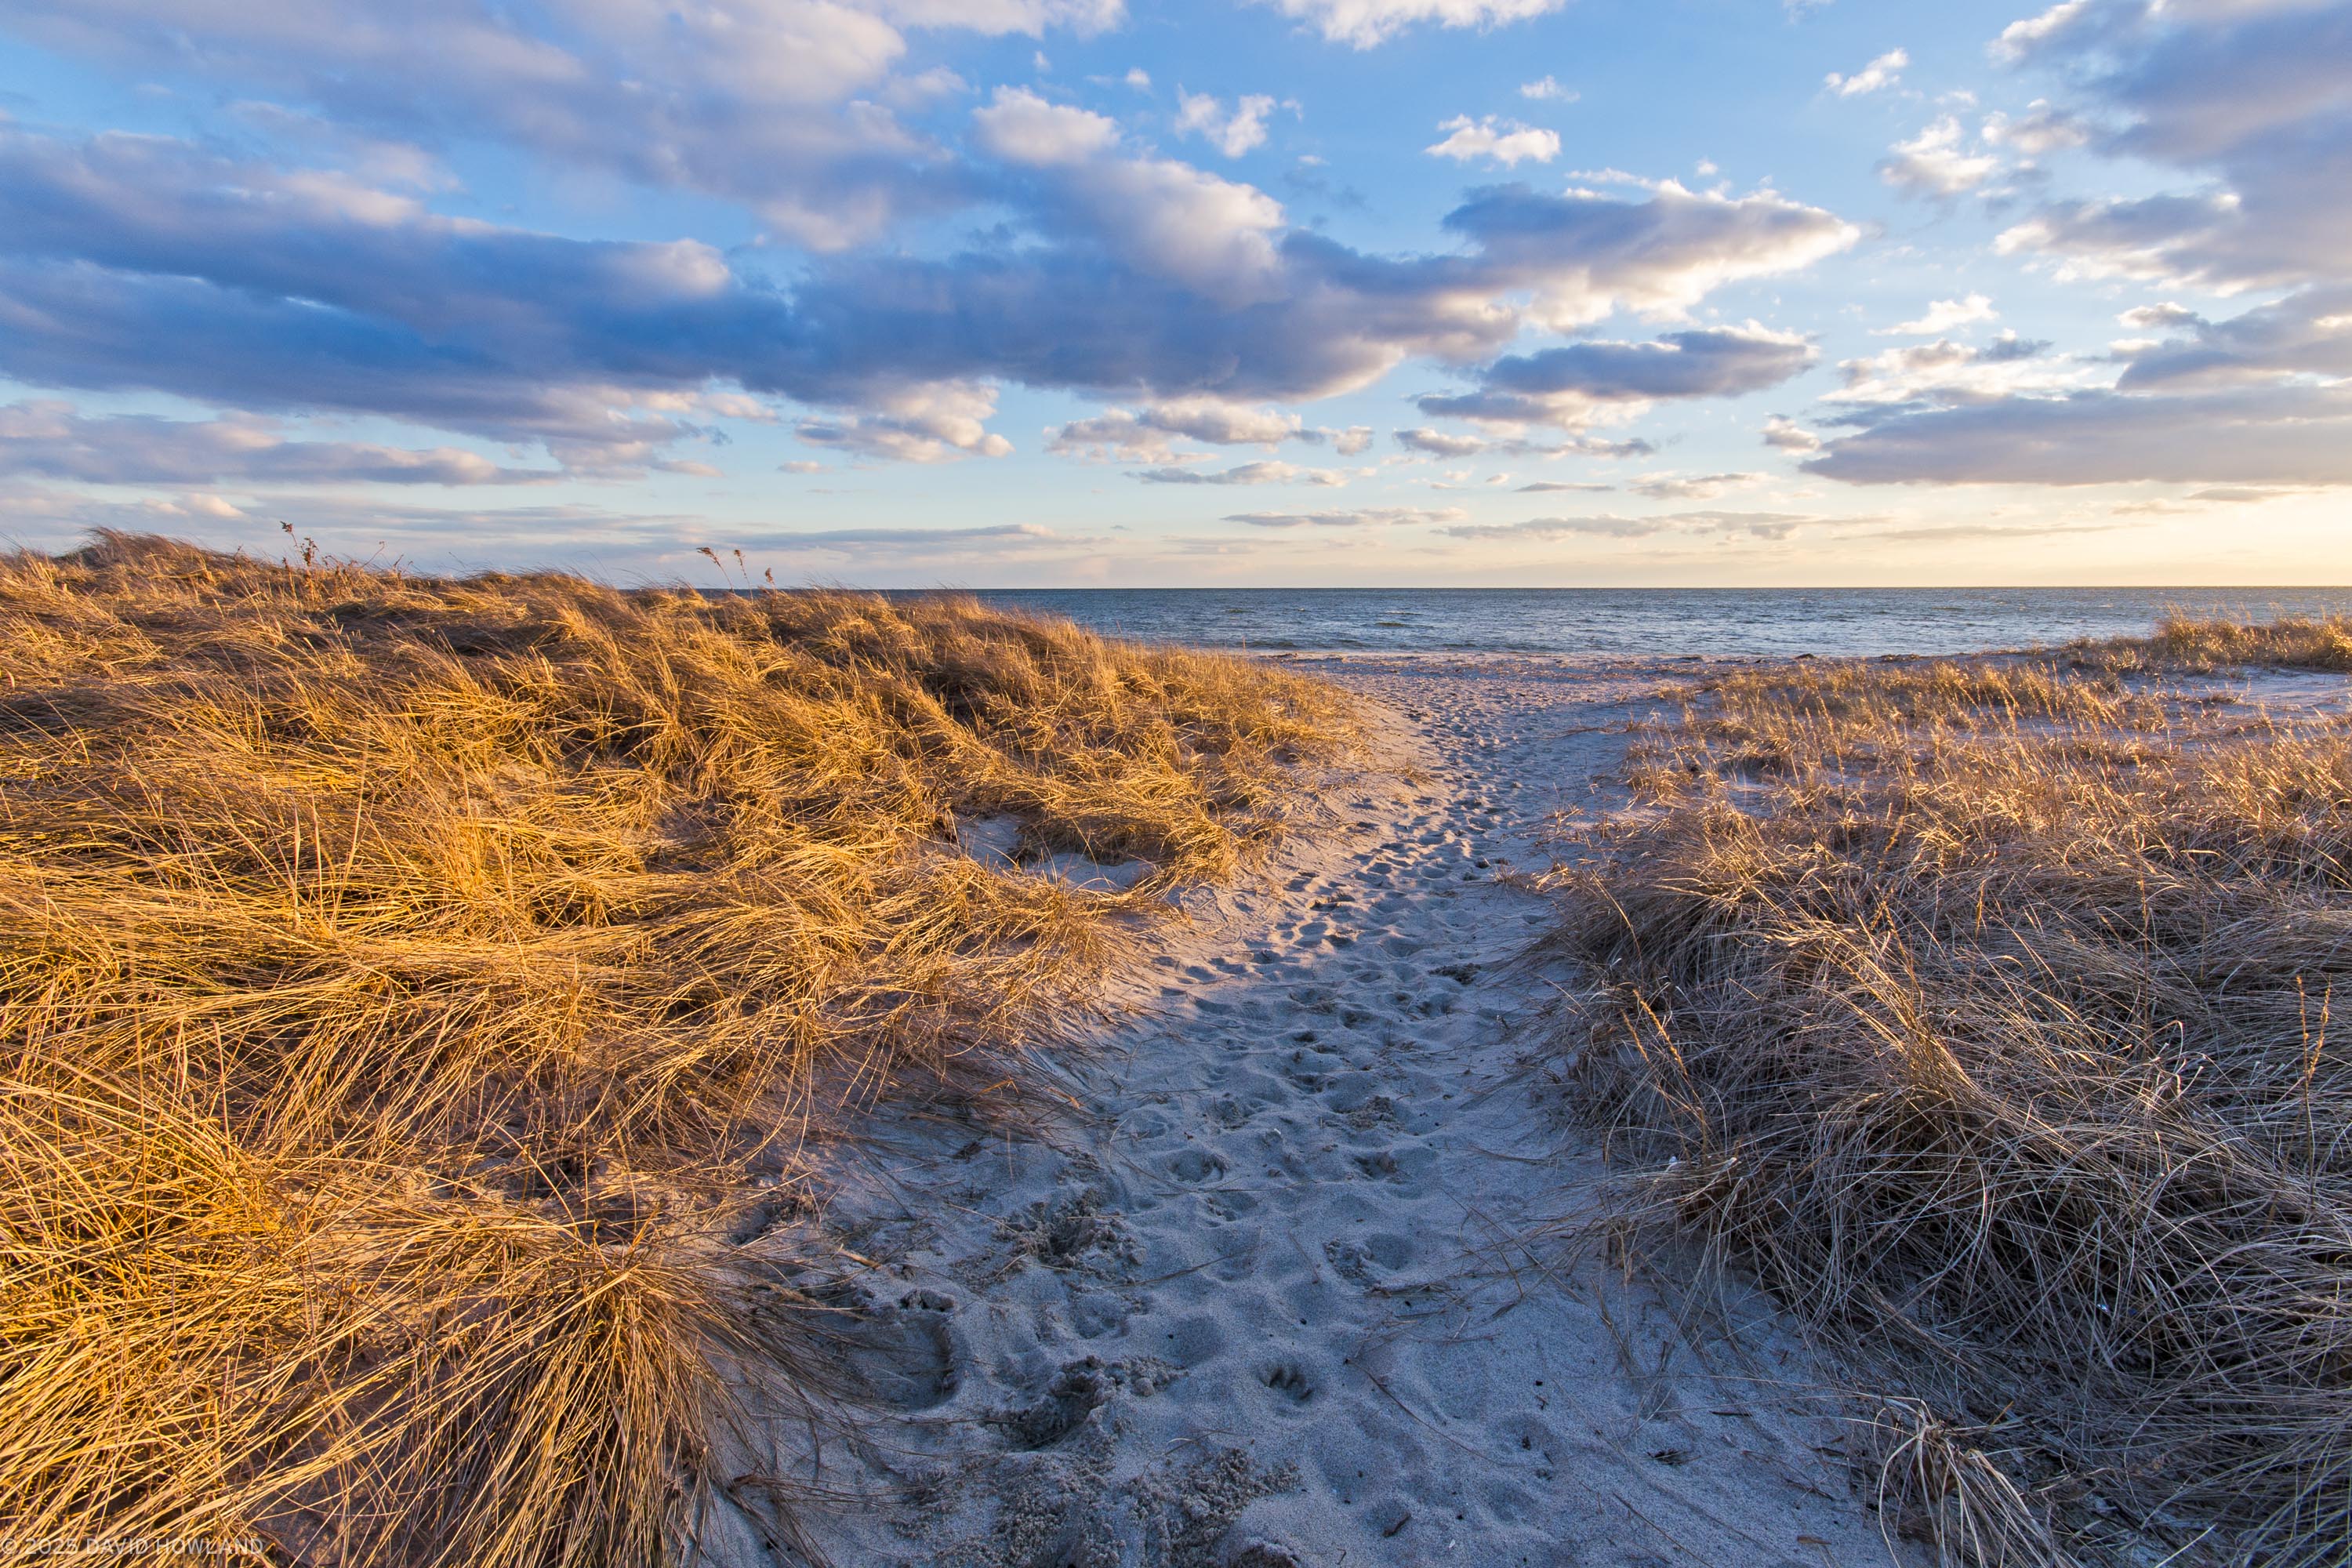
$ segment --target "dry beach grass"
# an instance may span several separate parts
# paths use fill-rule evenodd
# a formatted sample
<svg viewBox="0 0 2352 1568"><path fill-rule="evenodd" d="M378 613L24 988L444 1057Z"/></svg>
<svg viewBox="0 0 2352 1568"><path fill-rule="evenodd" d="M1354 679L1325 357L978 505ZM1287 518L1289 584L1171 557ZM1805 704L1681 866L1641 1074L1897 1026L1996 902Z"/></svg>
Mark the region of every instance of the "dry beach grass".
<svg viewBox="0 0 2352 1568"><path fill-rule="evenodd" d="M822 1310L789 1289L794 1203L852 1108L891 1092L1003 1089L1082 993L1118 920L1142 917L1171 884L1223 875L1280 829L1294 763L1331 750L1349 721L1330 689L1231 659L1123 645L950 597L894 602L847 594L622 593L552 574L436 580L333 563L274 563L111 535L74 554L0 559L0 1514L16 1536L268 1537L303 1563L619 1563L673 1558L721 1489L788 1539L791 1489L743 1458L776 1450L746 1414L819 1419L835 1385ZM958 826L985 816L1016 821L1025 847L1150 863L1131 891L1089 891L960 850Z"/></svg>
<svg viewBox="0 0 2352 1568"><path fill-rule="evenodd" d="M1590 1113L1628 1146L1673 1159L1640 1182L1641 1214L1699 1236L1847 1349L1859 1375L1895 1392L1875 1424L1888 1494L1948 1561L2048 1564L2117 1552L2119 1521L2191 1549L2181 1560L2340 1563L2352 1518L2352 1069L2330 1032L2336 984L2352 974L2352 734L2342 702L2274 713L2192 673L2260 664L2338 672L2352 666L2352 625L2334 621L2251 628L2179 622L2146 639L2003 660L1803 664L1727 678L1652 733L1633 763L1640 810L1617 824L1571 830L1570 867L1558 876L1572 944L1606 983L1567 1045Z"/></svg>

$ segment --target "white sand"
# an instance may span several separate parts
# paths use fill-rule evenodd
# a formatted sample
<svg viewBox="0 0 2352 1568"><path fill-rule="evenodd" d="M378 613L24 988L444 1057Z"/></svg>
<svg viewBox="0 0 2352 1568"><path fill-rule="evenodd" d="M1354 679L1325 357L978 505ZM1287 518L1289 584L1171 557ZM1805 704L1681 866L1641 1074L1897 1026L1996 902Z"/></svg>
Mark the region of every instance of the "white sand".
<svg viewBox="0 0 2352 1568"><path fill-rule="evenodd" d="M1144 933L1115 1019L1063 1069L1076 1110L1031 1142L911 1121L827 1205L826 1225L877 1266L860 1284L899 1412L889 1452L837 1461L824 1479L858 1494L818 1531L840 1564L1107 1565L1113 1564L1876 1564L1889 1559L1807 1354L1752 1297L1723 1304L1740 1329L1559 1247L1528 1243L1591 1191L1602 1166L1546 1088L1537 1011L1570 975L1514 963L1548 919L1544 900L1497 877L1546 863L1532 836L1560 805L1586 804L1620 758L1625 725L1689 664L1297 660L1383 703L1412 778L1370 773L1342 781L1328 802L1339 821L1289 847L1264 878L1238 890L1191 895L1195 922Z"/></svg>

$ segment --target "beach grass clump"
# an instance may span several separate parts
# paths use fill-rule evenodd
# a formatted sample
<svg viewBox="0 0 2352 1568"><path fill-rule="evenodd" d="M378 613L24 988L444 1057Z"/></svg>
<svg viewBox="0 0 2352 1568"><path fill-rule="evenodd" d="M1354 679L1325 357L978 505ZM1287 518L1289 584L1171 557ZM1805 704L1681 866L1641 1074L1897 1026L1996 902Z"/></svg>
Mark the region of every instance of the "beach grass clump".
<svg viewBox="0 0 2352 1568"><path fill-rule="evenodd" d="M2266 667L2352 673L2352 616L2287 617L2266 623L2167 616L2152 637L2084 645L2079 651L2084 660L2108 669L2148 668L2206 672L2239 667Z"/></svg>
<svg viewBox="0 0 2352 1568"><path fill-rule="evenodd" d="M112 533L71 554L0 557L0 1513L15 1537L269 1542L283 1560L325 1563L609 1564L681 1559L722 1497L777 1541L794 1534L779 1422L816 1423L843 1387L824 1309L793 1288L814 1245L796 1221L852 1111L890 1092L1018 1097L1024 1054L1064 1030L1122 924L1166 909L1166 889L1229 873L1284 828L1300 766L1340 745L1349 721L1332 689L1237 659L1122 644L953 596L614 590L558 574L440 579L317 560L280 564ZM982 819L1024 859L1062 851L1148 863L1124 891L1091 890L966 847Z"/></svg>
<svg viewBox="0 0 2352 1568"><path fill-rule="evenodd" d="M1699 1237L1845 1349L1856 1375L1893 1396L1871 1422L1889 1495L1952 1561L2057 1563L2117 1550L2118 1525L2195 1548L2184 1560L2340 1563L2352 1515L2352 1060L2333 1031L2339 986L2352 998L2352 731L2340 717L2279 718L2163 672L2156 652L2134 651L2127 680L2077 651L2004 660L1805 664L1726 679L1648 737L1635 766L1636 809L1612 825L1567 829L1566 938L1600 983L1563 1044L1582 1104L1622 1146L1652 1157L1631 1214ZM2199 670L2214 649L2317 663L2316 631L2301 626L2238 632L2171 627L2147 647L2181 647Z"/></svg>

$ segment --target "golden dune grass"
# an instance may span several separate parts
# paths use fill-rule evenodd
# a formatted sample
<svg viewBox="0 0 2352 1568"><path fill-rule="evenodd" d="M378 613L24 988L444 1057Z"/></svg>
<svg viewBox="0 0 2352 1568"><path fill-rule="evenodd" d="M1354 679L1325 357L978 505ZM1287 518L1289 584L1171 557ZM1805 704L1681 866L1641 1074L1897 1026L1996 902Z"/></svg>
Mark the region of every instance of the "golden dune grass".
<svg viewBox="0 0 2352 1568"><path fill-rule="evenodd" d="M0 1518L15 1536L270 1538L308 1563L625 1564L678 1556L719 1488L790 1539L790 1488L744 1463L839 1392L821 1313L785 1287L793 1214L845 1110L895 1090L1002 1089L1085 993L1114 921L1162 909L1161 889L1224 874L1280 829L1295 764L1332 749L1347 721L1330 689L1236 660L1125 645L954 598L618 592L556 574L436 580L330 563L279 565L114 534L73 555L0 558ZM955 847L960 822L1013 816L1027 845L1153 863L1134 892L1102 895L985 864Z"/></svg>
<svg viewBox="0 0 2352 1568"><path fill-rule="evenodd" d="M1675 1159L1643 1181L1641 1214L1691 1229L1846 1348L1860 1374L1895 1393L1874 1422L1887 1494L1951 1561L2044 1564L2126 1556L2117 1522L2190 1549L2180 1560L2339 1563L2352 1513L2352 1072L2331 1031L2335 985L2352 977L2352 731L2341 718L2289 722L2179 688L2177 672L2254 658L2338 669L2343 625L2243 629L2176 623L2150 640L2019 660L1809 665L1731 678L1651 736L1636 763L1637 816L1571 836L1580 861L1559 876L1570 943L1602 976L1601 997L1564 1043L1591 1114L1632 1145Z"/></svg>

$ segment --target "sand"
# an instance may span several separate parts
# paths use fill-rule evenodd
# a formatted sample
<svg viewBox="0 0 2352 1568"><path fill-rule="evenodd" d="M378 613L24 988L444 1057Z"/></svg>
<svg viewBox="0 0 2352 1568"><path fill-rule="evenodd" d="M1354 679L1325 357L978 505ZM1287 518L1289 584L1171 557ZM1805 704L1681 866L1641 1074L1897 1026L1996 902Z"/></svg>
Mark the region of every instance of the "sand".
<svg viewBox="0 0 2352 1568"><path fill-rule="evenodd" d="M901 1418L862 1457L836 1448L822 1480L849 1499L817 1520L817 1537L838 1563L1094 1568L1114 1564L1869 1564L1890 1559L1823 1371L1765 1304L1733 1286L1700 1297L1622 1272L1552 1223L1589 1205L1608 1170L1541 1068L1542 1011L1576 980L1526 953L1548 919L1546 900L1509 877L1547 863L1535 835L1561 806L1607 809L1628 722L1653 711L1691 663L1296 659L1374 700L1387 741L1378 765L1328 781L1328 820L1239 888L1188 894L1190 920L1139 931L1103 1024L1055 1069L1068 1109L1018 1138L909 1118L829 1197L824 1224L873 1268L851 1287L869 1322L862 1357Z"/></svg>

